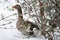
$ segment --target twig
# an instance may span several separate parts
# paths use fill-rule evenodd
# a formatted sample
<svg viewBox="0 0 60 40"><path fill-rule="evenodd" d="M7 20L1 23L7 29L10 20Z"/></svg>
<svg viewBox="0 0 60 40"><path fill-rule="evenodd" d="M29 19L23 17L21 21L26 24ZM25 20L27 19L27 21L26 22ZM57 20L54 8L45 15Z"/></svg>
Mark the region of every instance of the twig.
<svg viewBox="0 0 60 40"><path fill-rule="evenodd" d="M16 13L11 15L10 15L2 19L0 19L0 21L1 21L11 16L18 15Z"/></svg>

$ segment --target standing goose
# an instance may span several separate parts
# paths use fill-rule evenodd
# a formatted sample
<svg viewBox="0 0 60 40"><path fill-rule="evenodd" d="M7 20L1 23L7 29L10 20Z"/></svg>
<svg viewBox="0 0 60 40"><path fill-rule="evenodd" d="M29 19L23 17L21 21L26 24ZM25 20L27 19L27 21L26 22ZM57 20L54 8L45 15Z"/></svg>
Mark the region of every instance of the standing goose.
<svg viewBox="0 0 60 40"><path fill-rule="evenodd" d="M16 28L20 31L25 35L33 35L34 34L33 29L34 28L40 29L36 26L38 25L33 24L33 23L28 21L24 21L23 17L22 12L21 6L17 4L18 5L13 6L13 8L17 9L18 13L18 19L16 24ZM27 30L29 23L31 27L29 28L30 32L28 32L27 33L26 28Z"/></svg>

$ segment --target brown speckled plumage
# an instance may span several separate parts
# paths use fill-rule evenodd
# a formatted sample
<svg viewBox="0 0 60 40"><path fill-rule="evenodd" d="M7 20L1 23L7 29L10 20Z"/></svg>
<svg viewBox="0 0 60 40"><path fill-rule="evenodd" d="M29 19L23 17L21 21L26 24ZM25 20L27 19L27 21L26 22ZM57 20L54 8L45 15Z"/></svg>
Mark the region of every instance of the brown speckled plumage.
<svg viewBox="0 0 60 40"><path fill-rule="evenodd" d="M22 13L22 9L21 9L20 5L16 4L18 5L13 6L13 8L17 9L18 13L18 19L16 24L16 28L20 31L25 35L33 35L34 34L33 31L34 30L29 29L30 30L33 32L28 32L25 30L29 27L27 26L30 25L32 29L35 27L35 28L40 29L36 26L38 25L33 24L33 23L28 21L24 21Z"/></svg>

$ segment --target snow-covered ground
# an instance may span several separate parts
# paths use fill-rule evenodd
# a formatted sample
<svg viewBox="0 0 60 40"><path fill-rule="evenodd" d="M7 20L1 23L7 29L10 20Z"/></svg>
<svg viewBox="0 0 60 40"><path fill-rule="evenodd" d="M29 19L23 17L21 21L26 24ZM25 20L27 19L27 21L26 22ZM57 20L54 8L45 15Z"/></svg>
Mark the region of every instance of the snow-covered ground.
<svg viewBox="0 0 60 40"><path fill-rule="evenodd" d="M46 39L42 37L38 38L34 37L28 38L25 37L27 36L21 35L23 34L16 29L0 29L0 40L46 40Z"/></svg>

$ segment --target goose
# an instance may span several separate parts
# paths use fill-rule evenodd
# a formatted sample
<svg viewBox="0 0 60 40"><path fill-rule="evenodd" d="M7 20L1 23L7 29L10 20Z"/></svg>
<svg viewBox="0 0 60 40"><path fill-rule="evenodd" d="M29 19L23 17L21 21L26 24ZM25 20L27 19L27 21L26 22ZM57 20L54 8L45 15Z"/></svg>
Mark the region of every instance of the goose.
<svg viewBox="0 0 60 40"><path fill-rule="evenodd" d="M22 13L22 10L20 5L17 4L15 5L11 8L15 8L18 12L18 19L16 24L16 28L21 32L23 33L21 34L28 35L33 35L34 34L33 29L34 28L40 29L39 28L38 26L37 28L37 25L29 21L24 21ZM30 26L29 30L31 31L27 32L26 29L29 27L27 26Z"/></svg>

